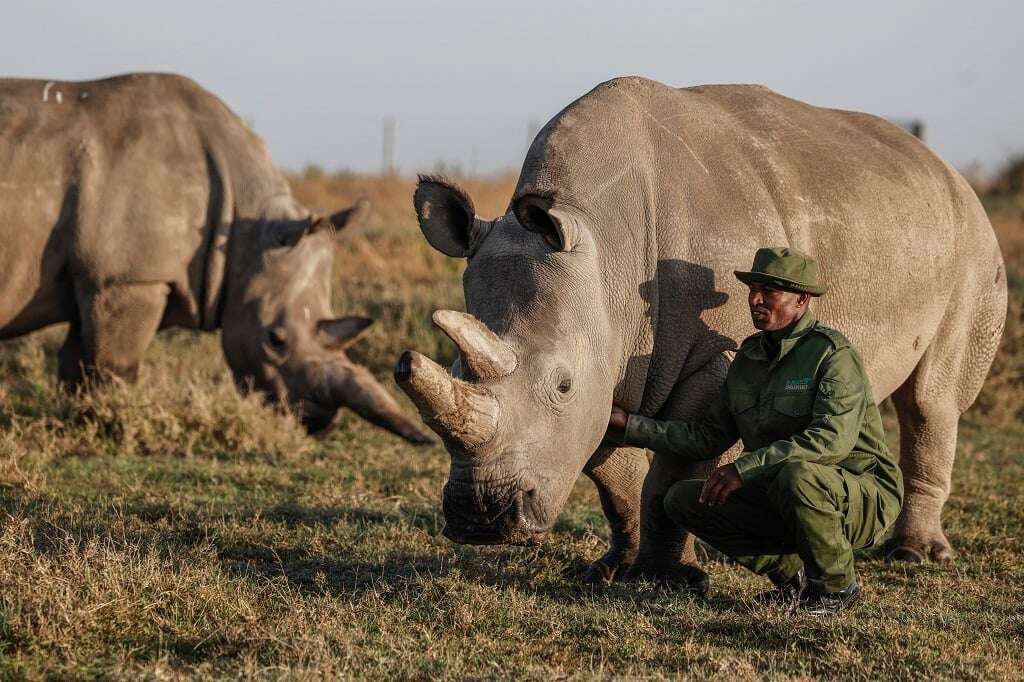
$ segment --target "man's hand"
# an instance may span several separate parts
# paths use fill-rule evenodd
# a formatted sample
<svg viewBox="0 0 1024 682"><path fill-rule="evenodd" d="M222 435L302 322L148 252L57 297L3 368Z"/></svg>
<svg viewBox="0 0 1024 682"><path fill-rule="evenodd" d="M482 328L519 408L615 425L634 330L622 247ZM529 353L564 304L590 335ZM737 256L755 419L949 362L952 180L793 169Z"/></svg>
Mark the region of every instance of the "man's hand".
<svg viewBox="0 0 1024 682"><path fill-rule="evenodd" d="M609 419L609 427L624 430L627 426L629 414L618 406L613 405Z"/></svg>
<svg viewBox="0 0 1024 682"><path fill-rule="evenodd" d="M699 502L712 506L723 504L732 492L742 487L743 483L734 464L730 463L714 470L706 481L699 496Z"/></svg>
<svg viewBox="0 0 1024 682"><path fill-rule="evenodd" d="M620 408L613 405L610 415L608 425L604 439L606 442L617 445L623 445L625 434L625 429L628 422L629 414Z"/></svg>

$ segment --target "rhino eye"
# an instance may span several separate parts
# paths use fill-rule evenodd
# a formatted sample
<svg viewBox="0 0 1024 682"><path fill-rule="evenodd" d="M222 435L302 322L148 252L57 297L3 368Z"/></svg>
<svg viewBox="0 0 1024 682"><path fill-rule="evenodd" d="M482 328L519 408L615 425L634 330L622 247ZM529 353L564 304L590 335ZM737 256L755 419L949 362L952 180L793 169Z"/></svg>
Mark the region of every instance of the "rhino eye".
<svg viewBox="0 0 1024 682"><path fill-rule="evenodd" d="M271 235L272 243L277 247L293 247L299 242L306 232L306 223L297 225L289 224L277 226L276 231Z"/></svg>
<svg viewBox="0 0 1024 682"><path fill-rule="evenodd" d="M277 328L272 328L267 332L268 341L271 347L279 351L284 349L287 344L287 338L284 330Z"/></svg>
<svg viewBox="0 0 1024 682"><path fill-rule="evenodd" d="M559 367L553 371L547 384L547 399L556 404L561 404L571 400L575 392L571 374L565 367Z"/></svg>

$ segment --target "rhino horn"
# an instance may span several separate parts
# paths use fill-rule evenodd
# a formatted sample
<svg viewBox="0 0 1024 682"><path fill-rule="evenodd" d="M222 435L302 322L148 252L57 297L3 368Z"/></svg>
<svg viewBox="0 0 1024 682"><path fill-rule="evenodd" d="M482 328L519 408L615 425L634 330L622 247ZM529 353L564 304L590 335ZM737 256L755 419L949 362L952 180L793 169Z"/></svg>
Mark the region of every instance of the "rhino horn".
<svg viewBox="0 0 1024 682"><path fill-rule="evenodd" d="M434 323L459 347L463 371L468 370L467 378L476 378L482 380L489 380L509 376L517 367L517 358L513 349L477 318L469 314L452 310L436 310L432 317Z"/></svg>
<svg viewBox="0 0 1024 682"><path fill-rule="evenodd" d="M349 408L366 420L390 431L410 442L419 445L428 445L437 442L432 436L404 414L397 402L366 368L346 362L343 366L334 368L326 379L326 391L325 402L330 405Z"/></svg>
<svg viewBox="0 0 1024 682"><path fill-rule="evenodd" d="M499 403L492 393L485 388L452 377L444 368L418 352L405 351L395 368L395 378L400 387L407 393L417 407L426 424L448 442L457 445L463 450L471 450L490 441L496 431L499 414Z"/></svg>

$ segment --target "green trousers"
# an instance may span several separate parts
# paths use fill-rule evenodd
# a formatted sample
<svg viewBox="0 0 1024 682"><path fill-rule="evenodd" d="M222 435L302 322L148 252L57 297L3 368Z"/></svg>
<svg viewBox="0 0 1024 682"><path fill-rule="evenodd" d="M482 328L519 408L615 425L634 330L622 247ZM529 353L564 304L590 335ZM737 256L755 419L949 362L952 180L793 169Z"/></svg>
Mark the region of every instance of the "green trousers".
<svg viewBox="0 0 1024 682"><path fill-rule="evenodd" d="M853 550L868 547L879 540L898 515L899 503L880 493L872 474L855 475L838 467L800 462L785 465L774 478L752 482L733 492L722 505L709 506L698 501L704 480L686 480L674 484L664 499L665 511L675 522L740 564L779 583L788 579L804 566L810 588L823 592L844 590L855 578Z"/></svg>

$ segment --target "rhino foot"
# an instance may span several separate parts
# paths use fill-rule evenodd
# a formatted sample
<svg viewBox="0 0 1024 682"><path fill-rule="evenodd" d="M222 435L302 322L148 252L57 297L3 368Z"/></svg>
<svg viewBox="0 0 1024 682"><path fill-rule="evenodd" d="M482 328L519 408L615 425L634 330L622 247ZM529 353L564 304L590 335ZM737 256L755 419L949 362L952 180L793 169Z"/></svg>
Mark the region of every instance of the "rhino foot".
<svg viewBox="0 0 1024 682"><path fill-rule="evenodd" d="M663 587L691 592L702 597L708 593L710 588L710 580L708 574L699 567L693 564L681 563L668 564L661 562L655 562L639 560L627 570L623 579L628 582L645 581L651 581Z"/></svg>
<svg viewBox="0 0 1024 682"><path fill-rule="evenodd" d="M901 561L915 563L921 563L929 561L941 562L951 560L954 556L954 552L949 542L940 530L936 534L923 537L899 536L892 538L885 544L884 553L887 561Z"/></svg>
<svg viewBox="0 0 1024 682"><path fill-rule="evenodd" d="M608 585L616 581L623 580L627 572L631 568L636 557L636 552L627 553L611 548L604 556L589 565L583 577L583 583L597 585Z"/></svg>

